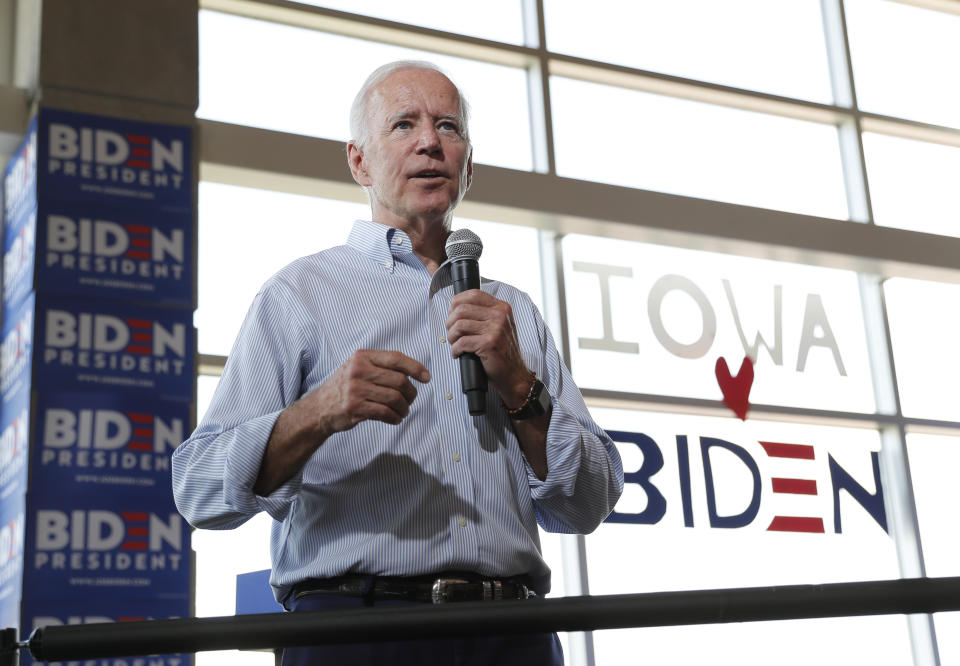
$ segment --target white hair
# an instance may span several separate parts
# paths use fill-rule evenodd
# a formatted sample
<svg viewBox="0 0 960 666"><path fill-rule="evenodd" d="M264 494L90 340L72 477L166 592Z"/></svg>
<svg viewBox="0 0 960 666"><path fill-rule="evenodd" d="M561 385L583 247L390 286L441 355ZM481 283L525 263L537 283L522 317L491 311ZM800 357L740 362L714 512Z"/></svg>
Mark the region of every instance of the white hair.
<svg viewBox="0 0 960 666"><path fill-rule="evenodd" d="M371 90L393 73L405 69L416 69L434 71L443 75L448 79L457 91L459 103L459 112L462 122L462 131L465 140L469 143L469 105L461 90L444 71L434 64L426 61L402 60L382 65L371 73L362 86L355 97L350 110L350 129L353 143L362 149L369 138L369 131L367 113Z"/></svg>

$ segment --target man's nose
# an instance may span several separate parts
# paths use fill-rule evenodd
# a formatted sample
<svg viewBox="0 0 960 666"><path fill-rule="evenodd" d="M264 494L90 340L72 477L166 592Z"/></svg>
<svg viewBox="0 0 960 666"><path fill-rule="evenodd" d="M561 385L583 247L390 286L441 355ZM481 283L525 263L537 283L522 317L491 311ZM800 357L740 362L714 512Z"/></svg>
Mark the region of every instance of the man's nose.
<svg viewBox="0 0 960 666"><path fill-rule="evenodd" d="M441 146L438 132L432 125L428 125L419 132L417 144L417 154L428 154L438 152Z"/></svg>

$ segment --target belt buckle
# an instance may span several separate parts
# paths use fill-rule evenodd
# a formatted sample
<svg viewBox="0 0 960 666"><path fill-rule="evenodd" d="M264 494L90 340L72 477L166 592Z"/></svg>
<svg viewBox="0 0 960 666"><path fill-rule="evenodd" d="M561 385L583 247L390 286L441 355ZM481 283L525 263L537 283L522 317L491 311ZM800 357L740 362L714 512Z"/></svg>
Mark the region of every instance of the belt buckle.
<svg viewBox="0 0 960 666"><path fill-rule="evenodd" d="M453 587L456 586L469 584L468 580L456 578L438 578L432 583L431 594L431 600L433 604L446 603L454 600L452 598Z"/></svg>
<svg viewBox="0 0 960 666"><path fill-rule="evenodd" d="M503 599L503 592L502 581L498 580L483 580L482 599L484 601L491 601L489 600L499 601Z"/></svg>

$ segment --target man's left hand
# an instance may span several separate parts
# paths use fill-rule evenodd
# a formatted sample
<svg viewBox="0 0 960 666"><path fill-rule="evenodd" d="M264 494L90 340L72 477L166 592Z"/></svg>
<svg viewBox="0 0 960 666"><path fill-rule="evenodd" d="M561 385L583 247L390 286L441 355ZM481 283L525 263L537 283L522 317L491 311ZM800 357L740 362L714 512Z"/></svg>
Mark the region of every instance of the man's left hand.
<svg viewBox="0 0 960 666"><path fill-rule="evenodd" d="M526 366L521 352L511 306L478 289L471 289L454 296L445 324L452 353L455 358L464 353L474 353L480 359L489 380L508 407L519 406L525 398L534 380L534 375Z"/></svg>

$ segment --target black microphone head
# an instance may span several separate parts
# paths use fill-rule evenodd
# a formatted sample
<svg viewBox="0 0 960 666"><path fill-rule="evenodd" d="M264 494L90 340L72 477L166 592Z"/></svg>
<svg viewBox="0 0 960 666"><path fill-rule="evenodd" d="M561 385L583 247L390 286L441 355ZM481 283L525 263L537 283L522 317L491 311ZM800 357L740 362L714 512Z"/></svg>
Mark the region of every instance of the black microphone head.
<svg viewBox="0 0 960 666"><path fill-rule="evenodd" d="M451 260L462 259L469 259L478 260L482 253L483 245L479 237L468 229L462 228L454 231L450 234L446 242L445 246L447 258Z"/></svg>

